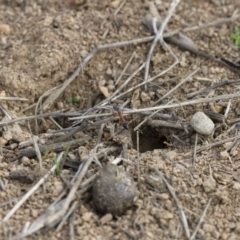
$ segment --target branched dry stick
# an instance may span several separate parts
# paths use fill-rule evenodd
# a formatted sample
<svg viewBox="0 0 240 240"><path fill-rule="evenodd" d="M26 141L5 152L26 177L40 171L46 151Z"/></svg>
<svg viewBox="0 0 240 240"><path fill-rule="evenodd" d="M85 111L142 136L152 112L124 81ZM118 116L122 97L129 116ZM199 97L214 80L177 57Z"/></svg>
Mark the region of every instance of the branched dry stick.
<svg viewBox="0 0 240 240"><path fill-rule="evenodd" d="M54 166L49 170L47 174L43 175L45 176L41 178L34 187L29 190L21 199L10 211L3 219L3 221L5 221L9 220L12 216L21 206L37 189L41 186L50 175L51 174L55 171L56 167L56 164L54 164ZM58 157L57 159L57 163L60 163L61 160L63 155L63 152L61 152Z"/></svg>
<svg viewBox="0 0 240 240"><path fill-rule="evenodd" d="M165 45L167 44L164 44L163 36L163 32L165 29L174 11L178 4L179 4L180 0L173 0L171 4L168 12L166 17L162 23L160 27L156 32L155 30L155 37L150 49L148 53L148 55L145 64L145 69L144 80L145 82L148 80L149 70L149 66L152 55L155 47L158 41L163 44ZM156 26L155 29L156 31Z"/></svg>
<svg viewBox="0 0 240 240"><path fill-rule="evenodd" d="M190 236L190 240L194 240L199 229L201 224L202 223L207 212L208 208L209 207L212 200L213 199L209 199L209 200L202 214L201 218L200 218L195 230L194 231L191 237Z"/></svg>
<svg viewBox="0 0 240 240"><path fill-rule="evenodd" d="M163 96L157 101L155 101L157 102L153 104L155 105L157 103L161 101L171 94L173 92L184 83L191 77L200 69L198 68L194 71L183 80L167 93ZM135 127L134 130L135 131L147 121L161 110L162 109L159 109L146 118ZM168 106L170 105L165 105Z"/></svg>
<svg viewBox="0 0 240 240"><path fill-rule="evenodd" d="M98 46L90 52L84 60L80 63L78 67L72 75L65 81L63 85L61 85L56 88L49 90L47 95L43 94L40 98L42 99L44 97L49 96L45 101L43 105L43 110L44 110L49 106L53 103L52 102L56 100L62 93L65 89L79 74L85 65L91 60L94 55L100 51L102 51L108 49L121 47L125 46L141 44L142 43L146 43L155 39L155 36L149 36L151 37L147 37L120 42L109 44L102 45ZM172 36L179 33L179 29L171 32L163 34L163 38L171 37ZM161 73L160 75L156 75L155 77L150 80L150 79L143 83L145 84L148 82L152 81L158 77L162 75ZM231 17L231 22L239 18L239 16L235 17ZM211 25L211 23L209 23L212 27L215 24L219 24L214 21ZM196 27L200 28L206 28L210 26L203 26L205 27L199 26ZM225 19L220 19L219 21L221 25L221 21L225 22ZM227 22L230 21L229 19L226 19Z"/></svg>
<svg viewBox="0 0 240 240"><path fill-rule="evenodd" d="M183 210L175 194L167 180L160 171L156 168L155 169L156 173L160 176L166 185L170 193L174 199L178 209L180 220L182 224L183 228L185 232L185 234L188 240L190 237L190 233L188 225L187 219Z"/></svg>

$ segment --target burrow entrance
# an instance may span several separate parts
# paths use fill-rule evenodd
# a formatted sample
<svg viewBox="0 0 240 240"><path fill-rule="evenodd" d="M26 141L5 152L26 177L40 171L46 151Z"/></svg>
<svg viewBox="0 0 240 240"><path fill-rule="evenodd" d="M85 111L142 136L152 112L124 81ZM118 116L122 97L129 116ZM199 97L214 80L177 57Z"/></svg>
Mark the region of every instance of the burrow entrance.
<svg viewBox="0 0 240 240"><path fill-rule="evenodd" d="M167 146L164 142L168 141L166 140L168 139L164 136L163 135L161 136L159 132L153 128L149 126L145 126L139 134L139 150L142 154L143 153L147 151L152 151L156 149L160 149L167 148ZM132 138L133 144L135 149L137 149L137 132L133 131L132 132Z"/></svg>

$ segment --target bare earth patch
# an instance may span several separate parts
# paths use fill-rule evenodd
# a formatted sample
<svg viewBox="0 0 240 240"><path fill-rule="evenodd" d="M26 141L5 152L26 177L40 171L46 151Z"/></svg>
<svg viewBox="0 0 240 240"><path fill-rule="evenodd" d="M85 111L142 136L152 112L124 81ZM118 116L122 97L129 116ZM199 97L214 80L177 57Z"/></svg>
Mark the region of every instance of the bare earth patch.
<svg viewBox="0 0 240 240"><path fill-rule="evenodd" d="M239 47L235 46L229 36L240 23L240 6L238 1L227 0L185 1L161 1L95 0L89 1L69 0L5 1L0 6L0 239L200 239L240 239L240 164L239 159L240 85ZM192 125L192 116L200 111L207 133ZM121 191L128 194L129 205L123 200L124 206L116 210L111 201L116 198L111 193L118 194L116 204L120 207L122 198ZM98 213L96 205L102 199L108 199L112 206L106 207L107 201L101 204L111 212ZM99 170L110 163L115 164L113 172L103 172L100 178L98 174ZM164 42L157 41L153 51L154 34L160 34ZM103 189L98 189L101 185L98 181L92 189L92 183L102 178L104 182ZM163 28L163 35L159 32L160 22L167 25Z"/></svg>

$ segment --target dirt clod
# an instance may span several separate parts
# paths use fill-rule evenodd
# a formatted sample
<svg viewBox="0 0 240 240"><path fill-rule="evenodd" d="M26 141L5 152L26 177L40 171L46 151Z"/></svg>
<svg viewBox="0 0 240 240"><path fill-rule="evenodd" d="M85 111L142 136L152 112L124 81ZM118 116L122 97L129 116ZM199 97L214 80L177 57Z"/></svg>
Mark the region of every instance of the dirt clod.
<svg viewBox="0 0 240 240"><path fill-rule="evenodd" d="M93 202L96 210L104 214L109 213L116 215L120 215L124 213L128 208L132 206L135 196L135 189L132 180L127 173L118 167L112 164L109 164L102 169L99 173L94 182L93 187Z"/></svg>

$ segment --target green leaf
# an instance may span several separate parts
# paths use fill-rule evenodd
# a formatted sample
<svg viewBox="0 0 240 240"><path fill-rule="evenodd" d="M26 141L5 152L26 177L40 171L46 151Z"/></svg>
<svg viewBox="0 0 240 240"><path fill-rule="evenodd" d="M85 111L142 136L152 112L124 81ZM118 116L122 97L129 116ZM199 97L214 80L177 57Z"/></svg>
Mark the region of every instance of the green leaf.
<svg viewBox="0 0 240 240"><path fill-rule="evenodd" d="M235 41L235 45L238 46L240 46L240 37L238 37Z"/></svg>
<svg viewBox="0 0 240 240"><path fill-rule="evenodd" d="M59 176L61 172L60 166L58 162L57 163L57 159L56 156L53 156L53 160L55 165L56 165L56 170L55 170L57 175Z"/></svg>
<svg viewBox="0 0 240 240"><path fill-rule="evenodd" d="M74 96L73 99L73 103L79 103L80 101L80 97L78 96Z"/></svg>
<svg viewBox="0 0 240 240"><path fill-rule="evenodd" d="M232 40L236 40L237 38L237 37L233 32L232 34L231 32L230 37Z"/></svg>
<svg viewBox="0 0 240 240"><path fill-rule="evenodd" d="M67 103L73 103L73 98L71 97L69 97L66 99ZM233 40L235 40L234 38Z"/></svg>

